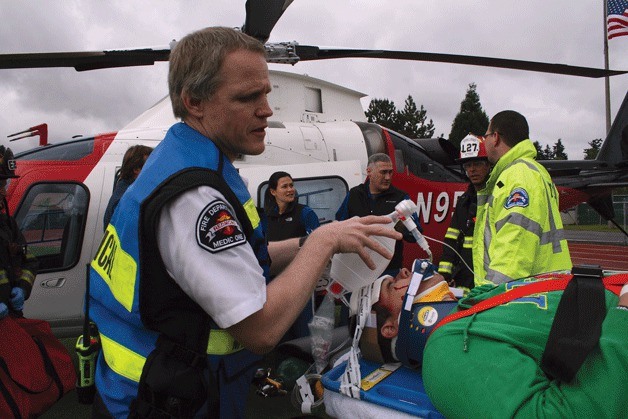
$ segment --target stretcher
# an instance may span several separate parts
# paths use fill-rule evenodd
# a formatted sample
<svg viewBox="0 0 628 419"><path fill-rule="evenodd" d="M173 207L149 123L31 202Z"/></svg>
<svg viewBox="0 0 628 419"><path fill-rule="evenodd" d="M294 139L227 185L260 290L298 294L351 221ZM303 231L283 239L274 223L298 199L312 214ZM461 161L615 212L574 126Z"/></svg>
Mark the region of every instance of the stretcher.
<svg viewBox="0 0 628 419"><path fill-rule="evenodd" d="M336 366L322 376L322 383L325 389L324 398L326 413L332 417L341 418L351 417L370 418L402 418L417 417L433 419L444 418L431 403L425 391L420 371L401 366L391 372L389 368L364 359L360 359L360 368L363 379L363 387L360 391L360 400L351 398L340 393L340 380L346 366L346 361ZM385 376L382 380L372 379L368 376ZM370 381L366 386L365 380ZM365 386L368 390L363 390Z"/></svg>

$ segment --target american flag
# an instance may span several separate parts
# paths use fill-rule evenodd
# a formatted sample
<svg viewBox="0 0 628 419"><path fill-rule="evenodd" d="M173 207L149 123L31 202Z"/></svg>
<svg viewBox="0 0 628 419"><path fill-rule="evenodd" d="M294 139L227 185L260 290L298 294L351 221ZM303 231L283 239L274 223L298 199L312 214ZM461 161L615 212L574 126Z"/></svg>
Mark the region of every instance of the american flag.
<svg viewBox="0 0 628 419"><path fill-rule="evenodd" d="M628 35L628 0L608 0L607 5L607 33L608 39L624 35Z"/></svg>

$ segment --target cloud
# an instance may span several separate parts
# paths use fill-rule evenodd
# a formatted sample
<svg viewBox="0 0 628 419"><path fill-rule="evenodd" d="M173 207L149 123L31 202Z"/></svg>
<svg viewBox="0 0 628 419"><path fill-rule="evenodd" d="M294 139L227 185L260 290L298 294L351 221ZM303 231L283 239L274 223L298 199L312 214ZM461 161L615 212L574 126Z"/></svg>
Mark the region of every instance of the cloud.
<svg viewBox="0 0 628 419"><path fill-rule="evenodd" d="M270 41L295 41L307 45L389 49L476 55L562 63L603 68L603 21L601 4L586 2L529 0L525 2L439 0L376 2L365 0L341 0L325 3L302 0L295 0L275 27ZM408 94L427 110L428 118L433 119L437 134L448 134L470 83L476 83L481 102L489 116L503 109L517 109L529 119L533 139L549 145L561 138L571 159L579 158L590 140L605 137L604 81L519 71L445 64L366 59L345 59L300 63L293 67L272 65L271 68L307 74L363 92L374 98L389 98L400 107ZM3 23L0 27L0 52L68 51L163 46L193 30L212 25L241 26L244 21L244 1L222 0L174 3L167 1L64 1L40 0L36 2L2 2ZM119 129L167 93L167 63L150 67L111 69L79 73L71 69L0 70L0 93L4 109L0 116L0 143L6 143L6 135L43 122L48 123L51 141L60 141L78 134L86 135ZM628 69L628 39L619 38L609 41L611 68ZM615 114L628 88L628 75L611 78L611 111ZM15 150L37 144L34 139L10 144Z"/></svg>

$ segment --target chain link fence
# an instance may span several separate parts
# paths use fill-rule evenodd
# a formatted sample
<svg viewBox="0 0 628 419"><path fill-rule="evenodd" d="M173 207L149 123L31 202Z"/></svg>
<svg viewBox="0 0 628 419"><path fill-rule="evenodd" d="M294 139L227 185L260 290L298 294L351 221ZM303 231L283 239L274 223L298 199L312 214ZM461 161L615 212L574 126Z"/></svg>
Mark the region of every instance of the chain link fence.
<svg viewBox="0 0 628 419"><path fill-rule="evenodd" d="M562 213L562 219L567 235L568 240L597 243L610 243L615 244L628 245L628 237L618 228L614 224L600 216L592 207L585 203ZM628 195L617 195L613 197L613 206L615 214L615 221L624 231L628 231Z"/></svg>

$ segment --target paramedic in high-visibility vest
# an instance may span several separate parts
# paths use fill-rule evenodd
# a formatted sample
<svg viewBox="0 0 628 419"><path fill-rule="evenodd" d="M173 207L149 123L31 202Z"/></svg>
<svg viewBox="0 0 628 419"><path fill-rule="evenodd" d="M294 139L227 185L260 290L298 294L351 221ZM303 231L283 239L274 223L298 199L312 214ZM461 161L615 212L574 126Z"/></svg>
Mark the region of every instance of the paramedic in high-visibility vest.
<svg viewBox="0 0 628 419"><path fill-rule="evenodd" d="M244 418L246 402L256 365L263 354L271 350L294 322L310 298L320 276L334 252L358 252L370 268L376 267L366 254L369 248L389 258L393 255L368 236L374 234L399 239L402 235L384 227L390 217L370 217L327 224L310 233L306 241L295 238L266 245L257 211L246 186L232 162L242 155L260 155L265 149L265 133L272 111L266 98L271 89L264 47L259 41L233 28L211 27L189 34L178 42L169 56L169 91L175 116L182 120L174 124L148 158L140 174L121 199L92 262L90 276L90 318L96 322L102 346L95 373L96 393L93 410L94 417L137 418L177 417ZM270 269L280 273L267 285Z"/></svg>
<svg viewBox="0 0 628 419"><path fill-rule="evenodd" d="M572 269L572 265L559 211L559 196L556 188L546 169L535 160L537 153L535 147L529 138L529 128L525 117L511 109L497 113L492 119L484 138L487 155L493 167L485 188L478 191L478 207L473 242L473 264L476 286L486 283L498 284L542 273Z"/></svg>

